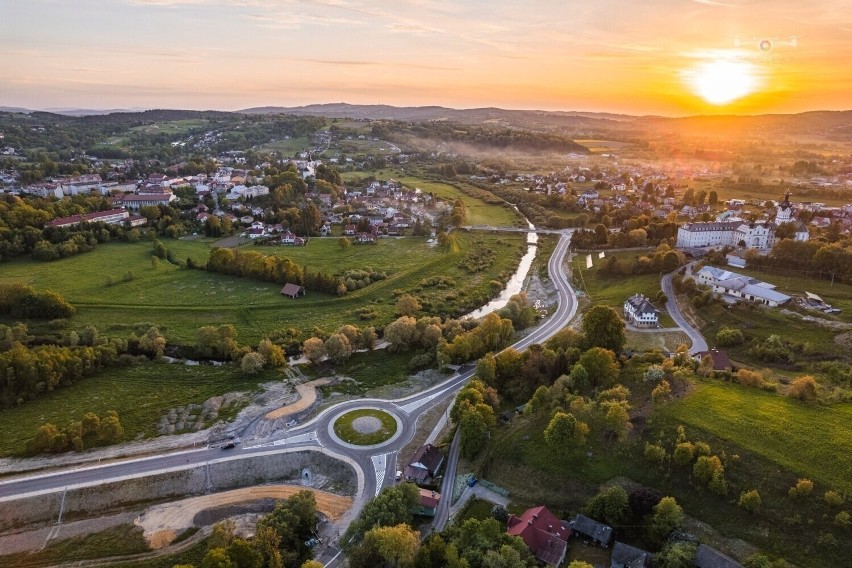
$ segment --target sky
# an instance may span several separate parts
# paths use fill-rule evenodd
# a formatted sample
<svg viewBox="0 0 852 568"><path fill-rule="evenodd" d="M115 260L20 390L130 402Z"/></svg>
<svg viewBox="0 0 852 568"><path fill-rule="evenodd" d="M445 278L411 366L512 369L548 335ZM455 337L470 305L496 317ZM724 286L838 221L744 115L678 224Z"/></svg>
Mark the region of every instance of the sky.
<svg viewBox="0 0 852 568"><path fill-rule="evenodd" d="M457 108L489 107L666 115L779 113L852 109L852 0L292 0L0 0L0 106L35 108L174 108L236 110L259 106L289 106L338 102L406 106L439 105Z"/></svg>

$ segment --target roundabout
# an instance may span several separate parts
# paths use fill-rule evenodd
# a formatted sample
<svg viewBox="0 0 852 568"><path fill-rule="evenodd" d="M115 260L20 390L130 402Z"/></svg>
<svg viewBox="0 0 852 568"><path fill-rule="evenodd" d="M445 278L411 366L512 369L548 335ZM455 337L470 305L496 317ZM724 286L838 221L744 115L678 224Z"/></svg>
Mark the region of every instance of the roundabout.
<svg viewBox="0 0 852 568"><path fill-rule="evenodd" d="M400 418L388 411L375 407L364 407L346 411L336 416L330 421L328 429L329 435L342 445L353 448L367 448L383 446L395 440L402 432L403 428Z"/></svg>

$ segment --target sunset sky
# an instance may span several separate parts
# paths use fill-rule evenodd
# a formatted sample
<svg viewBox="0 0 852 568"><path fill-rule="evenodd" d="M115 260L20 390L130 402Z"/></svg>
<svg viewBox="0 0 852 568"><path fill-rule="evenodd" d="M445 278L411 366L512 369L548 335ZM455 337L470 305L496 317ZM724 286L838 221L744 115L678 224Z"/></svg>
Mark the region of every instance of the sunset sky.
<svg viewBox="0 0 852 568"><path fill-rule="evenodd" d="M791 112L852 108L852 2L848 0L535 0L75 0L0 0L0 106L108 108L184 108L232 110L265 105L289 106L334 102L572 110L666 115ZM760 39L772 41L768 56L757 47ZM780 45L796 35L797 46Z"/></svg>

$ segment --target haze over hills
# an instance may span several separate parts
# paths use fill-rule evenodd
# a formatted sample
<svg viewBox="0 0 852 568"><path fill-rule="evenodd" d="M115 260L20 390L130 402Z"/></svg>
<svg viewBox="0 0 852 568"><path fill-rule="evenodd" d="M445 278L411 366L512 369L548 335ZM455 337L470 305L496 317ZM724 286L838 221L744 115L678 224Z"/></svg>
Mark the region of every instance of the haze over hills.
<svg viewBox="0 0 852 568"><path fill-rule="evenodd" d="M272 106L247 108L233 113L212 110L217 114L281 114L364 120L396 120L409 122L442 121L464 124L493 124L499 126L544 131L557 131L577 137L595 137L611 135L636 136L647 134L681 134L693 136L734 135L817 135L837 140L852 141L852 111L812 111L796 114L697 116L682 117L638 116L600 112L521 110L490 107L486 108L456 109L438 106L400 107L388 105L362 105L343 103L329 103L294 107ZM157 111L138 109L97 109L57 108L38 111L17 107L0 107L0 112L49 113L70 117L99 116L118 113L137 114L144 120ZM175 119L185 114L187 118L197 117L212 111L181 110L167 110Z"/></svg>

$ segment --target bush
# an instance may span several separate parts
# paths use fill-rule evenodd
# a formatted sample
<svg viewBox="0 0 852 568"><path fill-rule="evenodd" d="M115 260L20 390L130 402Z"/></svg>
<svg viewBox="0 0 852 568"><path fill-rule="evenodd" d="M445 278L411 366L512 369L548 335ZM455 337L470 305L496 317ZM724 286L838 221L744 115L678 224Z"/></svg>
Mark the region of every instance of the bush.
<svg viewBox="0 0 852 568"><path fill-rule="evenodd" d="M740 330L726 327L722 327L716 335L717 343L721 346L725 347L739 345L743 343L745 339L743 334Z"/></svg>
<svg viewBox="0 0 852 568"><path fill-rule="evenodd" d="M842 511L837 513L834 519L834 524L841 527L849 527L852 522L850 522L850 515L847 511Z"/></svg>
<svg viewBox="0 0 852 568"><path fill-rule="evenodd" d="M813 482L808 479L799 479L795 485L789 489L788 494L791 498L805 497L811 494L813 490Z"/></svg>
<svg viewBox="0 0 852 568"><path fill-rule="evenodd" d="M830 506L839 506L844 504L845 500L844 496L840 493L834 490L829 490L824 493L824 501Z"/></svg>
<svg viewBox="0 0 852 568"><path fill-rule="evenodd" d="M816 399L818 391L816 380L812 376L806 375L794 380L791 384L788 392L788 396L800 400L811 401Z"/></svg>
<svg viewBox="0 0 852 568"><path fill-rule="evenodd" d="M762 502L762 500L758 491L756 490L742 492L738 501L738 505L742 507L747 511L753 513L760 509Z"/></svg>

